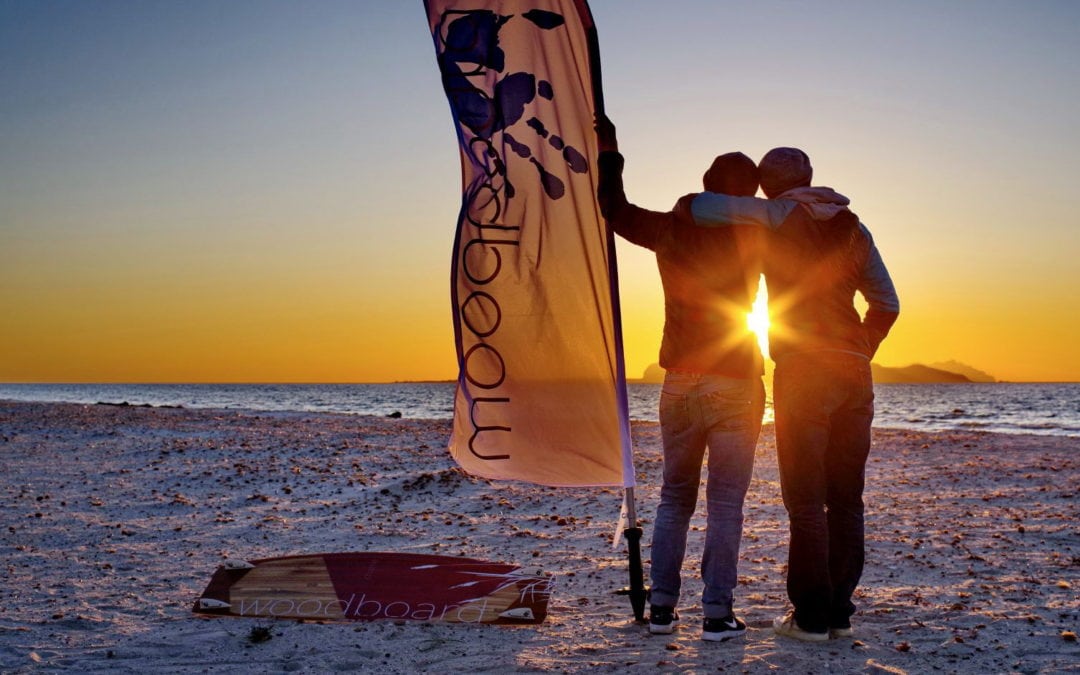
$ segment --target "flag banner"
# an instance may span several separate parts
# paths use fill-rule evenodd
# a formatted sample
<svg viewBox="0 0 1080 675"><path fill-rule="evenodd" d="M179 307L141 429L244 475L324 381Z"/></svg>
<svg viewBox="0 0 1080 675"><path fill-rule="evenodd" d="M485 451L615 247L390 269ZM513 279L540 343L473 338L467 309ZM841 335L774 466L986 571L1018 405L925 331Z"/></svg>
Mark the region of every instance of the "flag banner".
<svg viewBox="0 0 1080 675"><path fill-rule="evenodd" d="M425 4L443 83L457 131L461 151L463 195L453 253L451 289L459 369L450 452L465 471L488 478L521 480L550 486L634 485L612 237L600 215L596 194L594 115L600 104L594 26L585 0L427 0Z"/></svg>

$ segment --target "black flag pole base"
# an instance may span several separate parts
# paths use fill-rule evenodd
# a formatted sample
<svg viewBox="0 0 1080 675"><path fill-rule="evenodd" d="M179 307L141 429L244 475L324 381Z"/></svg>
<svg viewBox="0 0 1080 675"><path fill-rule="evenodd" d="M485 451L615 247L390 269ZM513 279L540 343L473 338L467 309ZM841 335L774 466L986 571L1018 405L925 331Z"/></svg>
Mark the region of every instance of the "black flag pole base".
<svg viewBox="0 0 1080 675"><path fill-rule="evenodd" d="M628 544L630 586L617 592L629 596L636 622L644 622L647 593L644 583L641 556L640 542L642 535L642 528L634 526L624 529L624 535Z"/></svg>
<svg viewBox="0 0 1080 675"><path fill-rule="evenodd" d="M627 586L614 591L615 595L631 596L631 601L636 623L644 623L647 621L644 610L648 600L649 590L647 587L640 591L634 591L631 587Z"/></svg>

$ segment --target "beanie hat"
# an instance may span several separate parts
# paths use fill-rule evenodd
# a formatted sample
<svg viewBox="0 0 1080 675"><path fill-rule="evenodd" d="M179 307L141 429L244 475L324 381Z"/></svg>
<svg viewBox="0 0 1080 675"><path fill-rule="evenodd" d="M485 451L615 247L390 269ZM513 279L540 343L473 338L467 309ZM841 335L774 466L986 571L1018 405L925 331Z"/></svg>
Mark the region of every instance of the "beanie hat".
<svg viewBox="0 0 1080 675"><path fill-rule="evenodd" d="M758 168L750 158L741 152L731 152L716 157L712 164L703 176L703 186L706 191L711 192L739 196L753 196L757 191L759 183Z"/></svg>
<svg viewBox="0 0 1080 675"><path fill-rule="evenodd" d="M792 188L810 186L813 171L808 157L805 152L795 148L785 147L779 147L771 150L763 157L759 165L761 186L766 196L772 198Z"/></svg>

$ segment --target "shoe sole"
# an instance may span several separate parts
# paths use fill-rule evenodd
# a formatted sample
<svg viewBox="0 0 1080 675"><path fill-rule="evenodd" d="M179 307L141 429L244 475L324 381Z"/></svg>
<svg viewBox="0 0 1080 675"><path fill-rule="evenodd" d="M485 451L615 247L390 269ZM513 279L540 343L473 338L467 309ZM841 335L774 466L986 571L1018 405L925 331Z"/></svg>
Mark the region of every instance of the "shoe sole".
<svg viewBox="0 0 1080 675"><path fill-rule="evenodd" d="M709 632L702 632L702 640L708 641L721 642L744 635L746 632L745 628L742 630L734 630L717 633Z"/></svg>
<svg viewBox="0 0 1080 675"><path fill-rule="evenodd" d="M774 628L774 631L777 635L806 642L826 642L830 638L829 633L824 633L818 634L806 632L801 630L797 633Z"/></svg>
<svg viewBox="0 0 1080 675"><path fill-rule="evenodd" d="M649 630L650 634L658 634L663 635L672 634L675 628L673 624L665 625L661 625L649 624Z"/></svg>
<svg viewBox="0 0 1080 675"><path fill-rule="evenodd" d="M854 632L852 628L833 628L829 630L829 637L834 639L841 638L849 638L854 636Z"/></svg>

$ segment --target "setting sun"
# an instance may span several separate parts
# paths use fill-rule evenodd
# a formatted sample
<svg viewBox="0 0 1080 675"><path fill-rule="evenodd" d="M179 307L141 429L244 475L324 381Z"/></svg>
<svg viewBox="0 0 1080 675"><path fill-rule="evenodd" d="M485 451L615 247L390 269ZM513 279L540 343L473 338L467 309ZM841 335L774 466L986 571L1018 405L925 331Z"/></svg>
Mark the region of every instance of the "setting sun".
<svg viewBox="0 0 1080 675"><path fill-rule="evenodd" d="M756 334L762 355L767 358L770 354L768 348L768 335L770 324L768 309L768 300L766 287L763 276L759 282L758 292L750 312L747 315L747 328Z"/></svg>

